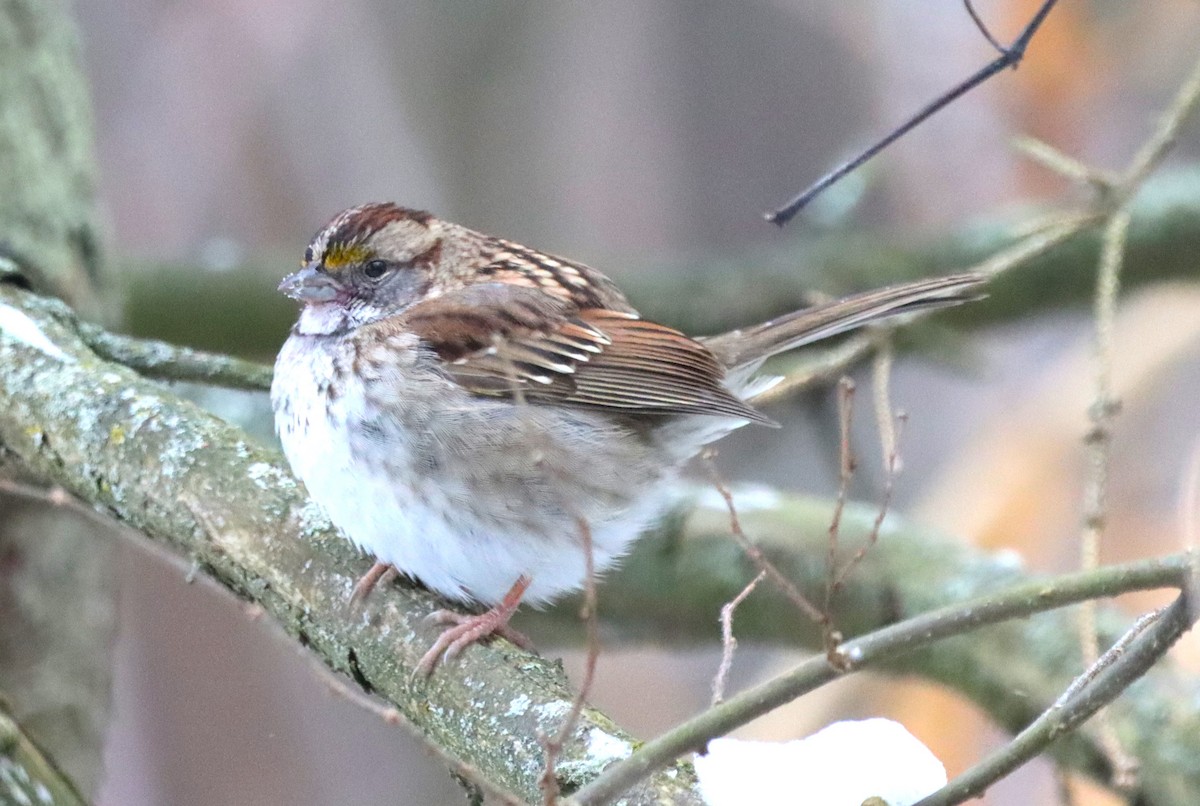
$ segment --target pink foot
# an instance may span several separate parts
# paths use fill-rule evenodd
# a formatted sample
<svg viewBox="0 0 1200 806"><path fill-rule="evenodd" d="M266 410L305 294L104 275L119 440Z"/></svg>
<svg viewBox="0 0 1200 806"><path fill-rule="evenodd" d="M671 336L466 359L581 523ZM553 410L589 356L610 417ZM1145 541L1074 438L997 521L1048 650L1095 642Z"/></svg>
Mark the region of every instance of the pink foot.
<svg viewBox="0 0 1200 806"><path fill-rule="evenodd" d="M386 584L394 579L399 573L393 565L376 561L372 567L357 581L349 598L348 607L353 610L364 602L378 584Z"/></svg>
<svg viewBox="0 0 1200 806"><path fill-rule="evenodd" d="M442 659L451 660L472 644L490 636L498 635L526 650L533 649L529 639L509 625L509 621L519 605L521 598L532 580L526 576L521 576L507 593L501 602L484 613L470 615L448 610L436 611L426 618L437 623L454 625L443 631L430 649L423 655L416 668L417 673L428 677Z"/></svg>

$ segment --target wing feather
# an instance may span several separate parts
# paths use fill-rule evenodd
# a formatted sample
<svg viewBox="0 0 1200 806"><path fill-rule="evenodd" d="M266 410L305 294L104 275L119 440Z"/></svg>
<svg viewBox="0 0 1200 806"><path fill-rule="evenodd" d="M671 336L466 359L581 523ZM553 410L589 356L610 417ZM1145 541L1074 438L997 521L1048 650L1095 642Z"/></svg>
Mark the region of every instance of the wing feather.
<svg viewBox="0 0 1200 806"><path fill-rule="evenodd" d="M448 376L476 395L520 397L533 404L564 404L612 410L631 415L696 414L737 417L765 423L771 422L725 388L725 369L708 347L673 329L639 319L634 313L596 308L579 309L572 303L536 289L504 283L479 284L419 303L405 313L405 324L437 353Z"/></svg>

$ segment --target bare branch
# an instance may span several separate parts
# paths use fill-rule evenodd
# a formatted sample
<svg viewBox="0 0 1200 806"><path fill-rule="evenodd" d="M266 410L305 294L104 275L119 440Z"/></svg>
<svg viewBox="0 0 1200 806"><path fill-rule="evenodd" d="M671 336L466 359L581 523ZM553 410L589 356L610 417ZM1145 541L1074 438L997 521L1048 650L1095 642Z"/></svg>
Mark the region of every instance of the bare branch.
<svg viewBox="0 0 1200 806"><path fill-rule="evenodd" d="M840 570L834 581L835 590L843 588L853 571L865 558L868 551L878 543L881 528L891 506L899 462L899 442L906 416L902 414L893 416L890 399L890 371L892 355L891 348L886 346L876 355L874 378L876 417L880 434L884 465L883 489L878 511L866 540Z"/></svg>
<svg viewBox="0 0 1200 806"><path fill-rule="evenodd" d="M1125 647L1110 663L1106 661L1105 668L1076 695L1064 705L1048 709L1007 745L936 793L920 801L916 806L951 806L981 795L988 786L1035 757L1060 735L1075 728L1121 694L1159 660L1181 636L1191 628L1195 620L1185 596L1181 596Z"/></svg>
<svg viewBox="0 0 1200 806"><path fill-rule="evenodd" d="M128 367L147 377L165 380L185 380L238 389L265 390L271 387L272 367L228 356L205 352L154 340L139 339L112 333L92 324L80 323L79 332L84 340L100 357Z"/></svg>
<svg viewBox="0 0 1200 806"><path fill-rule="evenodd" d="M723 702L729 672L730 672L737 641L733 633L733 615L739 605L746 600L766 575L766 571L761 571L733 599L722 606L720 613L720 620L722 631L722 658L712 686L712 706Z"/></svg>
<svg viewBox="0 0 1200 806"><path fill-rule="evenodd" d="M1026 48L1057 0L1045 0L1027 26L1007 48L997 46L1001 53L998 57L973 75L934 100L901 125L857 156L843 163L821 178L780 208L765 214L765 219L780 226L787 223L816 196L883 150L888 146L949 104L1005 69L1017 67L1024 56ZM989 40L995 44L968 4L967 8Z"/></svg>
<svg viewBox="0 0 1200 806"><path fill-rule="evenodd" d="M746 554L752 561L760 573L764 573L785 595L794 607L815 623L822 623L824 618L823 613L799 591L797 587L772 565L759 548L743 531L730 490L720 478L712 461L712 454L709 450L704 456L712 483L723 499L729 512L730 532Z"/></svg>
<svg viewBox="0 0 1200 806"><path fill-rule="evenodd" d="M1129 213L1122 209L1113 214L1105 227L1095 303L1095 350L1096 372L1093 402L1088 415L1091 425L1086 437L1089 467L1084 498L1084 520L1080 546L1080 568L1086 572L1100 565L1100 548L1107 520L1107 501L1112 423L1121 405L1112 391L1111 375L1114 352L1112 340L1119 287L1119 275L1130 218ZM1115 781L1119 789L1128 790L1134 786L1137 763L1124 749L1109 720L1101 715L1098 726L1101 741L1112 761ZM1080 610L1079 637L1082 658L1085 664L1095 665L1100 657L1096 607L1094 602L1085 602Z"/></svg>
<svg viewBox="0 0 1200 806"><path fill-rule="evenodd" d="M686 752L702 750L709 739L722 735L847 673L877 664L901 649L908 652L942 639L1015 618L1019 618L1116 593L1165 587L1187 588L1192 567L1189 557L1174 557L1100 569L1090 574L1078 573L1036 583L1011 587L1000 593L915 616L900 623L845 642L837 652L847 662L843 665L831 665L824 656L811 658L786 673L736 695L645 744L636 754L609 767L599 778L576 795L579 804L599 804L620 793L627 786ZM1049 709L1038 719L1039 733L1045 719L1060 732L1081 722L1122 691L1129 682L1144 673L1192 623L1181 598L1155 626L1140 637L1137 652L1129 651L1118 668L1116 663L1078 701L1078 709L1051 719Z"/></svg>

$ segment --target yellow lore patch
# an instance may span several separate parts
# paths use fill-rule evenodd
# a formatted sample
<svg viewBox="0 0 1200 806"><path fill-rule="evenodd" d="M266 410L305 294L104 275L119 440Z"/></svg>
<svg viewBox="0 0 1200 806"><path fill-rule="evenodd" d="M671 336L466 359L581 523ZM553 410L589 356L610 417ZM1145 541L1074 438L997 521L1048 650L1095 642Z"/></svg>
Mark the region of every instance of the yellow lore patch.
<svg viewBox="0 0 1200 806"><path fill-rule="evenodd" d="M371 251L361 244L332 244L327 249L323 259L323 265L327 271L336 272L347 266L364 262Z"/></svg>

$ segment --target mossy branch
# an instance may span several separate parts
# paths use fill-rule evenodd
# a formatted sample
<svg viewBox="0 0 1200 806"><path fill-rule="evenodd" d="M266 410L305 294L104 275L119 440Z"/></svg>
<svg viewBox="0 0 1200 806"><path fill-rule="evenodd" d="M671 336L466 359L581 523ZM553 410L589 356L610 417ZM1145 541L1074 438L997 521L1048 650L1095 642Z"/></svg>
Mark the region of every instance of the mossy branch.
<svg viewBox="0 0 1200 806"><path fill-rule="evenodd" d="M537 782L543 770L542 737L556 734L573 698L561 668L500 642L475 648L428 680L412 675L418 660L438 630L422 620L441 604L424 590L395 587L377 594L364 616L351 615L345 604L354 581L368 565L311 505L277 453L249 442L245 434L120 365L108 362L90 350L72 313L61 303L0 284L0 455L192 560L237 595L259 605L288 632L330 666L393 704L408 723L447 758L456 773L508 790L523 800L540 800ZM600 713L587 708L557 766L562 792L571 792L635 742ZM678 767L640 783L629 803L698 803L689 768Z"/></svg>
<svg viewBox="0 0 1200 806"><path fill-rule="evenodd" d="M778 234L778 241L722 259L710 257L681 264L628 267L603 263L596 266L615 277L645 317L697 334L715 333L767 319L810 303L814 290L832 295L967 269L990 260L1027 238L1031 222L1048 212L1027 209L982 220L942 237L917 240L910 235L840 230L828 233ZM274 354L296 316L295 305L276 291L279 278L295 264L295 255L286 255L272 261L259 261L234 272L216 273L191 265L129 266L122 277L128 332L221 352L263 356ZM937 343L938 330L947 327L970 329L1023 319L1048 310L1086 309L1093 295L1100 236L1097 227L1088 225L1053 250L1033 257L988 283L989 302L941 312L927 329L922 323L906 329L905 342ZM1150 178L1134 200L1122 283L1129 289L1168 280L1191 281L1196 278L1195 254L1200 254L1200 166L1187 166Z"/></svg>
<svg viewBox="0 0 1200 806"><path fill-rule="evenodd" d="M4 707L4 701L0 698L0 804L54 804L58 806L85 806L86 801L79 793L76 787L21 729Z"/></svg>
<svg viewBox="0 0 1200 806"><path fill-rule="evenodd" d="M10 460L195 561L236 594L260 605L330 666L385 699L460 771L534 800L543 752L538 736L550 735L571 703L570 689L556 667L502 643L474 648L426 682L410 672L436 631L421 621L439 603L425 591L401 586L380 592L366 616L351 617L344 606L354 580L368 566L310 505L277 454L253 444L239 431L131 371L92 353L72 312L56 302L0 285L0 400L0 444ZM621 572L605 582L600 613L627 638L647 635L664 642L717 640L715 613L755 572L728 534L727 513L722 508L689 504L671 524L643 540ZM1018 731L1055 699L1080 665L1064 615L1048 614L1029 621L995 625L893 658L883 668L938 680L966 694L1009 730ZM884 534L839 595L834 618L846 635L860 634L911 616L1029 580L1014 558L989 556L889 518ZM1182 704L1200 700L1200 685L1185 680L1167 665L1158 667L1114 706L1116 722L1143 763L1143 802L1171 805L1200 799L1200 714ZM769 501L740 500L743 525L784 573L814 595L822 590L830 503L771 496ZM818 632L766 587L738 610L739 639L816 646ZM600 734L629 749L634 742L600 713L588 710L559 768L567 794L613 760L587 752ZM678 767L642 783L629 802L652 802L665 794L681 803L696 800L690 770ZM1064 763L1106 780L1106 759L1084 733L1061 738L1056 753ZM582 632L570 602L550 614L525 616L576 641ZM875 512L851 507L843 517L842 538L848 551L870 528ZM1110 638L1121 634L1124 625L1110 613L1102 626ZM15 317L26 317L35 330L10 328Z"/></svg>

